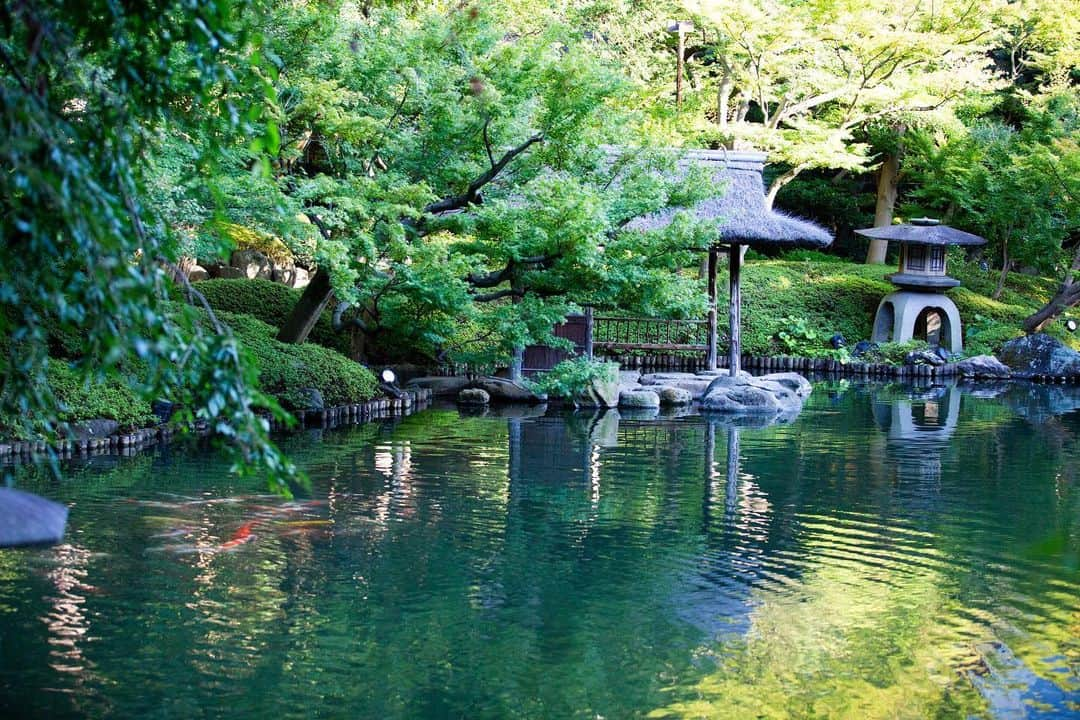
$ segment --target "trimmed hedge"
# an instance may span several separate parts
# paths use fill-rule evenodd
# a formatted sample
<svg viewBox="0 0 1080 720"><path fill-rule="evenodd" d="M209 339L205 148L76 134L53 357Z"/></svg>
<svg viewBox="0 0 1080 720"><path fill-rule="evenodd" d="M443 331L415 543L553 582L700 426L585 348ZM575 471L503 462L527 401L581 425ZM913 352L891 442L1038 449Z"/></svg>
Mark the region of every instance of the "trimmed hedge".
<svg viewBox="0 0 1080 720"><path fill-rule="evenodd" d="M282 284L260 279L212 279L195 282L193 286L204 295L208 303L215 311L248 314L279 330L300 297L301 291ZM332 315L329 309L324 311L310 334L308 342L334 349L348 355L350 342L347 333L335 331L332 326Z"/></svg>
<svg viewBox="0 0 1080 720"><path fill-rule="evenodd" d="M313 343L295 344L281 343L275 339L277 328L249 315L221 311L217 317L230 327L242 345L258 363L260 389L278 398L284 407L291 410L305 409L305 388L315 388L320 392L327 407L367 400L377 395L377 380L370 370L333 350Z"/></svg>

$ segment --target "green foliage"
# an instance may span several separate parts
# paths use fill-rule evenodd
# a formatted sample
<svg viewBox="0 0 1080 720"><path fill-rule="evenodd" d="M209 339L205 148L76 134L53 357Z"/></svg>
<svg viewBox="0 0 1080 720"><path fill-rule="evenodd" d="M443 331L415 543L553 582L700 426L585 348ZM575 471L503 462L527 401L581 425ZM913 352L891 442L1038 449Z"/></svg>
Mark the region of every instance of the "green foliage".
<svg viewBox="0 0 1080 720"><path fill-rule="evenodd" d="M59 410L55 418L43 418L33 416L23 419L17 419L5 414L0 414L0 437L15 437L27 439L35 436L48 435L55 429L62 429L65 424L94 419L111 419L117 421L123 430L144 427L156 421L149 403L132 389L132 382L126 377L109 377L96 382L89 382L84 375L63 362L54 360L50 363L46 372L46 380L50 391L57 400ZM60 424L54 427L53 419Z"/></svg>
<svg viewBox="0 0 1080 720"><path fill-rule="evenodd" d="M300 296L300 291L272 281L253 279L213 279L198 282L193 285L206 299L213 310L234 313L247 314L279 329ZM328 308L323 312L309 336L309 341L338 351L343 354L349 353L349 341L347 332L333 330L331 312Z"/></svg>
<svg viewBox="0 0 1080 720"><path fill-rule="evenodd" d="M81 383L95 385L119 377L122 366L140 364L146 370L138 383L145 397L169 396L209 423L236 450L237 468L263 472L272 484L288 478L293 469L268 440L266 422L254 413L258 407L274 412L277 405L254 389L252 374L230 334L209 333L180 308L170 305L163 264L177 259L182 240L165 221L148 178L155 138L184 133L207 140L187 165L188 175L211 176L220 143L272 131L260 103L235 104L238 96L262 97L273 66L264 66L258 41L238 23L237 6L229 0L211 0L194 7L180 1L116 3L96 0L80 3L50 1L9 4L0 9L0 51L5 69L0 76L0 155L5 159L0 185L0 335L12 337L3 365L0 412L50 433L64 409L47 373L51 334L66 338L64 352L82 357L73 370ZM225 57L243 70L228 68Z"/></svg>
<svg viewBox="0 0 1080 720"><path fill-rule="evenodd" d="M331 349L310 343L296 345L281 343L275 339L276 328L249 315L221 312L218 319L229 326L247 352L251 354L258 369L258 383L261 390L278 398L284 407L294 411L305 409L305 389L316 388L321 393L326 407L364 401L376 396L378 382L368 369Z"/></svg>
<svg viewBox="0 0 1080 720"><path fill-rule="evenodd" d="M780 319L782 328L777 334L783 353L803 357L824 357L846 361L850 356L849 352L846 347L834 348L829 344L832 334L827 335L814 328L811 323L802 318L788 316Z"/></svg>
<svg viewBox="0 0 1080 720"><path fill-rule="evenodd" d="M964 326L964 354L968 356L987 355L993 355L1000 351L1002 344L1022 334L1020 328L1014 323L1007 323L996 320L990 317L976 313L967 316Z"/></svg>
<svg viewBox="0 0 1080 720"><path fill-rule="evenodd" d="M820 341L813 347L804 342L806 352L815 357L834 357L835 353L828 342L834 333L841 333L849 345L870 336L874 314L881 298L895 288L883 280L882 267L807 261L754 261L746 264L742 271L743 321L742 344L747 354L764 356L791 353L779 334L790 331L789 318L795 318ZM721 308L726 304L726 298L721 297Z"/></svg>
<svg viewBox="0 0 1080 720"><path fill-rule="evenodd" d="M603 382L615 382L618 377L618 363L592 361L582 357L562 361L530 384L534 391L547 394L551 397L569 399L588 389L594 381Z"/></svg>

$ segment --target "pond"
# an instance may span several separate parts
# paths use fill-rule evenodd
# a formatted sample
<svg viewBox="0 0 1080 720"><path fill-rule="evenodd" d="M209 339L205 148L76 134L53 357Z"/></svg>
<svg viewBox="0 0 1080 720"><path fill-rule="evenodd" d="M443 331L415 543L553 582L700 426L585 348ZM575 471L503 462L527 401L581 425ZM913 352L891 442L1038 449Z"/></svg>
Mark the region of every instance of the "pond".
<svg viewBox="0 0 1080 720"><path fill-rule="evenodd" d="M24 470L18 484L71 506L67 541L57 547L0 551L0 717L307 718L821 718L1063 718L1080 716L1080 396L1075 389L1058 387L919 388L831 381L818 383L800 418L787 426L737 428L692 414L657 418L508 409L474 417L437 407L397 421L287 438L284 444L311 477L311 489L290 501L267 495L257 481L235 481L212 451L178 448L126 459L99 458L57 480Z"/></svg>

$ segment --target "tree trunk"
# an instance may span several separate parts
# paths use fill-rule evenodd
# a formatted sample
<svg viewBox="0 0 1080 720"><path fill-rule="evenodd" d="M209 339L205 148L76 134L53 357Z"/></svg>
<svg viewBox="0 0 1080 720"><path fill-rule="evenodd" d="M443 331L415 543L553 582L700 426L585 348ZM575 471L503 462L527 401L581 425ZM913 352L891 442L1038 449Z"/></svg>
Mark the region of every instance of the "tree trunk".
<svg viewBox="0 0 1080 720"><path fill-rule="evenodd" d="M1049 302L1033 314L1024 320L1024 330L1029 333L1036 333L1041 331L1061 314L1061 313L1080 302L1080 283L1074 282L1074 275L1080 268L1080 245L1077 245L1073 260L1059 290Z"/></svg>
<svg viewBox="0 0 1080 720"><path fill-rule="evenodd" d="M287 343L304 343L333 295L333 289L330 283L329 274L324 270L317 270L283 325L277 337L279 341Z"/></svg>
<svg viewBox="0 0 1080 720"><path fill-rule="evenodd" d="M899 153L887 153L878 172L877 194L875 212L874 227L889 227L892 223L896 200L899 170ZM885 263L888 249L888 240L870 240L865 264L878 264Z"/></svg>
<svg viewBox="0 0 1080 720"><path fill-rule="evenodd" d="M1001 296L1010 267L1011 262L1008 255L1007 239L1004 239L1002 249L1002 267L997 286L991 297L997 301Z"/></svg>
<svg viewBox="0 0 1080 720"><path fill-rule="evenodd" d="M765 210L771 210L775 201L778 192L786 185L796 178L801 172L809 167L809 164L801 164L792 167L784 173L774 179L768 190L765 200Z"/></svg>

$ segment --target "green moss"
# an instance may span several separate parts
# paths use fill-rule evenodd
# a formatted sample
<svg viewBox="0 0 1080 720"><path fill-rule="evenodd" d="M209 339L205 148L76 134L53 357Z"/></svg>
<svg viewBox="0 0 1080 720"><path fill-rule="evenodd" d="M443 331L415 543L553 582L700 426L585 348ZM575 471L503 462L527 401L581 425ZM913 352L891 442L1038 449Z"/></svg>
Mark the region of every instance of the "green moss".
<svg viewBox="0 0 1080 720"><path fill-rule="evenodd" d="M304 408L304 390L311 387L319 390L327 407L370 399L376 395L377 380L368 369L333 350L313 343L287 344L275 340L276 328L250 315L227 312L219 312L217 317L231 328L244 348L253 356L259 366L259 385L262 390L277 397L286 409L295 410Z"/></svg>
<svg viewBox="0 0 1080 720"><path fill-rule="evenodd" d="M276 328L280 329L299 298L302 291L281 284L265 280L233 279L214 279L194 283L194 287L205 296L210 306L216 311L248 314ZM350 345L347 333L335 331L332 326L331 310L326 310L322 314L309 336L309 341L348 354Z"/></svg>

